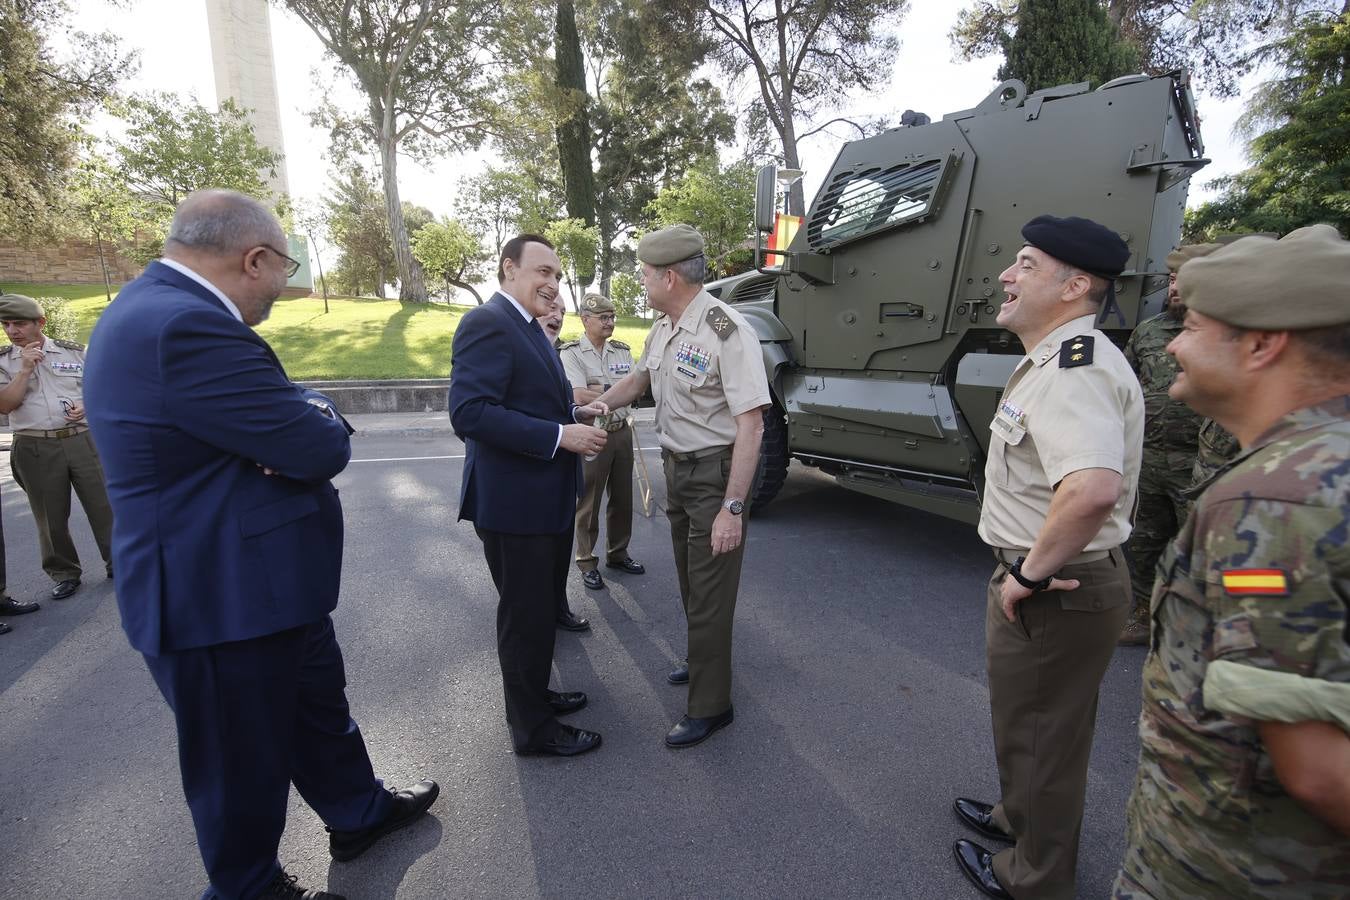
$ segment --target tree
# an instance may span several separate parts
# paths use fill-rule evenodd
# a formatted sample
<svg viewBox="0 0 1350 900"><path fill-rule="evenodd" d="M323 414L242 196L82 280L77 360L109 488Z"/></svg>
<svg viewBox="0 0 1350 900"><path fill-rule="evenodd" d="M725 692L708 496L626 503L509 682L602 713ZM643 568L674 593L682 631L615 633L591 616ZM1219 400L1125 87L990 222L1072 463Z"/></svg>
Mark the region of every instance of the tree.
<svg viewBox="0 0 1350 900"><path fill-rule="evenodd" d="M327 229L327 220L322 210L315 205L308 203L296 205L293 214L295 225L307 237L309 250L312 254L318 269L317 283L322 293L325 314L329 313L329 283L324 274L324 269L317 237Z"/></svg>
<svg viewBox="0 0 1350 900"><path fill-rule="evenodd" d="M748 261L754 208L755 170L751 161L740 161L721 169L714 161L710 161L691 171L678 183L661 191L649 207L657 228L682 223L695 225L704 237L710 274L716 276L728 274Z"/></svg>
<svg viewBox="0 0 1350 900"><path fill-rule="evenodd" d="M125 178L108 160L91 150L73 169L67 190L69 206L74 223L73 232L94 239L105 284L106 298L111 302L111 279L107 258L114 248L134 236L137 222L137 205L128 188Z"/></svg>
<svg viewBox="0 0 1350 900"><path fill-rule="evenodd" d="M274 177L281 160L276 152L258 143L246 111L227 98L214 113L193 100L185 101L173 94L155 93L128 99L123 108L127 124L125 139L115 145L118 162L132 191L145 201L159 206L170 215L187 193L206 188L228 188L265 201L273 199L267 178Z"/></svg>
<svg viewBox="0 0 1350 900"><path fill-rule="evenodd" d="M574 308L580 313L578 291L585 286L581 273L594 270L596 257L599 249L599 233L596 226L586 224L583 220L569 218L550 223L544 230L544 236L553 244L562 264L564 280L567 284Z"/></svg>
<svg viewBox="0 0 1350 900"><path fill-rule="evenodd" d="M548 222L561 218L562 211L556 204L551 193L540 190L529 175L515 170L488 168L478 175L461 180L456 206L460 219L471 232L481 235L494 253L514 234L523 232L540 233Z"/></svg>
<svg viewBox="0 0 1350 900"><path fill-rule="evenodd" d="M340 283L350 292L359 296L368 284L375 295L383 298L388 277L396 263L389 231L386 205L373 175L356 165L350 165L333 184L332 191L324 201L327 208L329 239L338 250L338 260L332 273L334 284Z"/></svg>
<svg viewBox="0 0 1350 900"><path fill-rule="evenodd" d="M365 116L333 122L340 129L355 128L379 150L388 229L391 236L402 300L424 300L426 295L422 274L411 252L397 184L398 155L401 151L422 159L478 146L486 135L495 131L500 114L495 98L503 61L511 55L500 51L501 36L498 31L508 7L490 0L401 0L393 3L353 2L349 0L284 0L285 6L301 18L353 78L366 97ZM515 23L527 34L539 33L517 15Z"/></svg>
<svg viewBox="0 0 1350 900"><path fill-rule="evenodd" d="M1000 37L1005 60L997 72L1000 79L1020 78L1031 92L1066 83L1087 81L1096 86L1138 68L1137 50L1121 38L1118 27L1110 22L1099 0L1022 0L1016 18L1016 27L1012 34Z"/></svg>
<svg viewBox="0 0 1350 900"><path fill-rule="evenodd" d="M1205 241L1221 233L1267 231L1282 234L1307 224L1330 222L1344 234L1350 232L1350 1L1338 16L1308 16L1290 35L1266 48L1263 55L1279 74L1264 84L1249 103L1246 124L1259 132L1248 145L1253 166L1237 174L1216 180L1221 195L1187 214L1187 237Z"/></svg>
<svg viewBox="0 0 1350 900"><path fill-rule="evenodd" d="M1123 38L1137 49L1142 70L1155 75L1183 68L1191 70L1210 92L1218 96L1234 96L1241 78L1251 71L1259 54L1254 51L1268 42L1285 36L1306 14L1333 12L1339 4L1332 0L1198 0L1184 4L1173 0L1099 0L1110 21L1119 27ZM978 0L964 9L950 37L959 58L977 58L1000 52L1015 27L1020 8L1018 0Z"/></svg>
<svg viewBox="0 0 1350 900"><path fill-rule="evenodd" d="M122 52L113 35L73 32L65 22L70 9L65 0L0 0L0 233L14 239L38 241L54 235L61 221L67 174L75 164L81 136L80 121L94 106L111 96L119 80L135 67L135 55ZM81 48L78 56L62 60L53 49L51 38L64 31L67 45Z"/></svg>
<svg viewBox="0 0 1350 900"><path fill-rule="evenodd" d="M451 301L455 287L467 290L481 306L483 299L473 284L487 275L485 264L490 258L483 248L481 239L458 221L448 218L425 225L411 235L412 252L427 275L445 283L447 302Z"/></svg>
<svg viewBox="0 0 1350 900"><path fill-rule="evenodd" d="M906 0L711 0L659 0L654 5L670 17L672 31L681 27L699 28L714 44L713 61L727 74L737 78L748 67L757 79L759 95L754 114L769 123L781 146L784 166L800 169L799 142L834 122L851 122L847 117L836 117L808 128L819 110L837 108L852 91L871 91L887 77L899 43L886 29L899 23L909 7ZM799 181L790 190L788 211L800 215L804 210L803 190ZM867 126L852 122L862 132Z"/></svg>
<svg viewBox="0 0 1350 900"><path fill-rule="evenodd" d="M615 273L613 278L609 298L614 305L618 316L632 316L637 314L642 296L642 285L635 275L625 272Z"/></svg>
<svg viewBox="0 0 1350 900"><path fill-rule="evenodd" d="M589 117L589 103L580 38L577 28L574 0L557 0L555 38L556 85L561 94L564 109L556 129L556 139L566 202L565 206L569 218L580 219L588 226L596 224L595 181L591 160L592 139ZM577 273L583 284L590 284L594 277L594 268Z"/></svg>

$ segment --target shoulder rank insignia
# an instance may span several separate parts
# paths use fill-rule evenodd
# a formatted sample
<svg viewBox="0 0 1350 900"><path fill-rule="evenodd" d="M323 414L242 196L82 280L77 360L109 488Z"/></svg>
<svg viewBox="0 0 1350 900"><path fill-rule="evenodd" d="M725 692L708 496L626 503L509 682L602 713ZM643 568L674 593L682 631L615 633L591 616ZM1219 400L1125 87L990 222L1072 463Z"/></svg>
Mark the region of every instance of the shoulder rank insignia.
<svg viewBox="0 0 1350 900"><path fill-rule="evenodd" d="M1221 578L1225 593L1231 596L1244 595L1288 596L1289 592L1288 576L1282 569L1234 569L1222 571Z"/></svg>
<svg viewBox="0 0 1350 900"><path fill-rule="evenodd" d="M53 343L60 347L72 350L81 351L85 351L85 345L77 342L60 339L52 339Z"/></svg>
<svg viewBox="0 0 1350 900"><path fill-rule="evenodd" d="M715 306L707 312L706 320L723 341L736 331L737 326L724 309Z"/></svg>
<svg viewBox="0 0 1350 900"><path fill-rule="evenodd" d="M609 343L614 347L625 350L631 350L630 346L626 343L615 339L610 339Z"/></svg>
<svg viewBox="0 0 1350 900"><path fill-rule="evenodd" d="M579 346L581 339L577 339L561 343L558 347L558 351L567 350Z"/></svg>
<svg viewBox="0 0 1350 900"><path fill-rule="evenodd" d="M1059 368L1068 368L1091 365L1093 361L1094 338L1088 335L1071 338L1062 343L1059 358Z"/></svg>

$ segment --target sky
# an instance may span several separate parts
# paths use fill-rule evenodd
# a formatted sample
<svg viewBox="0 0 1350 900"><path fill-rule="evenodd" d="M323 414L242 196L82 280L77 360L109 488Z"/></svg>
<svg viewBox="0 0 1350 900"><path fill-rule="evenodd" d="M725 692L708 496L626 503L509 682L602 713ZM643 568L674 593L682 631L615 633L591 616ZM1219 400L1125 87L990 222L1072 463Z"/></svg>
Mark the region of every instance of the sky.
<svg viewBox="0 0 1350 900"><path fill-rule="evenodd" d="M122 37L127 47L140 50L140 70L125 83L129 91L168 91L194 95L201 104L214 108L216 97L204 0L124 0L119 10L100 0L79 0L76 23L82 30L110 30ZM876 96L876 110L861 105L819 117L824 120L843 113L885 114L894 122L907 107L928 113L935 121L945 113L973 107L995 87L998 57L955 63L947 35L962 4L953 0L911 0L910 11L899 30L901 45L886 89ZM315 81L329 86L340 79L315 35L291 12L269 6L287 169L292 196L302 204L318 201L326 193L331 170L324 154L328 135L308 125L307 115L322 94ZM429 169L404 156L399 159L399 181L401 198L429 208L437 214L453 214L456 187L461 177L474 174L493 161L490 152L445 159ZM1207 154L1213 161L1191 185L1190 204L1207 198L1203 182L1242 169L1246 164L1240 144L1231 137L1232 127L1241 111L1241 98L1222 102L1207 96L1203 84L1195 85ZM850 128L837 126L803 143L802 154L807 197L818 187L841 141L856 135ZM749 78L728 90L731 101L744 101L754 87ZM357 106L358 94L343 82L337 94ZM104 119L94 124L94 131L116 127Z"/></svg>

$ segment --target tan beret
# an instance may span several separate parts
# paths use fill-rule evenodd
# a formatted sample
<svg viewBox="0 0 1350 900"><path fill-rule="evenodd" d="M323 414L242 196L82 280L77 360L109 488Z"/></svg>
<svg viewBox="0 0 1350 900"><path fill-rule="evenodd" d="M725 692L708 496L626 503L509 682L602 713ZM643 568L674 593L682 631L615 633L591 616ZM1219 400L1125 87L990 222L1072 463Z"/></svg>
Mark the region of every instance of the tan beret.
<svg viewBox="0 0 1350 900"><path fill-rule="evenodd" d="M1319 224L1296 229L1280 240L1262 236L1245 237L1223 247L1204 257L1187 262L1178 272L1178 291L1187 308L1240 328L1274 331L1309 329L1350 323L1350 308L1345 289L1350 282L1350 245L1331 225Z"/></svg>
<svg viewBox="0 0 1350 900"><path fill-rule="evenodd" d="M1173 273L1177 272L1181 265L1189 260L1206 256L1224 245L1217 243L1204 243L1184 245L1170 252L1166 258L1167 268Z"/></svg>
<svg viewBox="0 0 1350 900"><path fill-rule="evenodd" d="M637 256L640 261L655 266L667 266L705 254L705 242L700 233L689 225L679 224L646 234L640 241L637 250Z"/></svg>
<svg viewBox="0 0 1350 900"><path fill-rule="evenodd" d="M44 318L44 311L38 302L30 297L18 294L2 294L0 298L0 321L33 320Z"/></svg>
<svg viewBox="0 0 1350 900"><path fill-rule="evenodd" d="M604 313L615 313L615 307L610 299L599 293L589 292L584 297L581 303L581 312L582 316L591 315L598 315Z"/></svg>

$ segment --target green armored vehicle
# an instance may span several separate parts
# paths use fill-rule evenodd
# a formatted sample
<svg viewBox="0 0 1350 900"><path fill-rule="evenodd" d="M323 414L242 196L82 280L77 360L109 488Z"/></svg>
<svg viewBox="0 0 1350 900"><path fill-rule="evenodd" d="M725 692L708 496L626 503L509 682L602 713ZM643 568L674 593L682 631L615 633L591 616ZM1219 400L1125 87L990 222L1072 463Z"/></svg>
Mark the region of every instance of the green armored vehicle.
<svg viewBox="0 0 1350 900"><path fill-rule="evenodd" d="M962 520L976 522L991 420L1006 380L1024 351L1016 337L994 322L1003 294L998 278L1021 246L1020 227L1039 213L1084 216L1119 231L1133 255L1116 288L1116 301L1102 308L1097 325L1122 346L1135 324L1163 309L1166 289L1165 255L1178 244L1190 175L1206 164L1188 77L1180 73L1162 77L1128 76L1089 91L1086 82L1029 93L1020 81L1005 81L977 106L927 124L898 128L844 145L789 244L766 246L765 234L776 234L774 167L761 170L756 202L756 271L708 286L751 320L759 335L775 404L768 413L755 502L761 507L780 490L791 457L831 474L845 487Z"/></svg>

